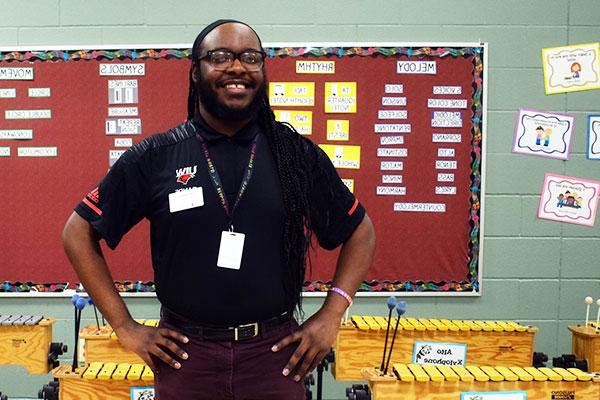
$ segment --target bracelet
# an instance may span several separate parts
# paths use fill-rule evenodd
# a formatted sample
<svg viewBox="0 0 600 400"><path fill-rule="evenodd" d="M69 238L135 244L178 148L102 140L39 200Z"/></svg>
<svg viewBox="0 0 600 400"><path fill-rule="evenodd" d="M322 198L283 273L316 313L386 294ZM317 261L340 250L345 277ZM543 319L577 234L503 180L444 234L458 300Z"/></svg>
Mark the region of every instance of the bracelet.
<svg viewBox="0 0 600 400"><path fill-rule="evenodd" d="M337 287L333 287L333 285L329 290L338 294L345 298L349 304L349 307L352 306L353 302L351 296L342 289Z"/></svg>

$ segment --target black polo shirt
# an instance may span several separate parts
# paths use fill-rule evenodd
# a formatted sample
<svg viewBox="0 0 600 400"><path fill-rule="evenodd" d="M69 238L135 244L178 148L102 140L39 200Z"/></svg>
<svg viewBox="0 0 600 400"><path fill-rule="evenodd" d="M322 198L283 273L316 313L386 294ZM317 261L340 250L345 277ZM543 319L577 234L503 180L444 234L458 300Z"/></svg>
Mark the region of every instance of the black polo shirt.
<svg viewBox="0 0 600 400"><path fill-rule="evenodd" d="M124 234L143 218L148 218L151 224L151 248L157 295L162 304L177 313L202 323L232 325L268 319L286 310L282 246L285 212L276 164L266 138L256 123L251 123L231 137L219 134L200 119L187 122L165 133L152 136L129 149L115 164L96 189L86 196L74 210L90 223L111 248L115 249ZM331 249L346 241L363 218L365 211L343 184L325 153L318 149L316 163L326 172L311 196L319 221L315 221L315 232L322 246ZM223 269L216 265L222 231L227 229L228 219L208 172L207 162L198 137L203 139L218 173L231 209L235 201L250 155L251 146L255 139L257 144L253 173L246 190L233 214L233 224L236 232L245 233L244 249L240 270ZM194 187L202 187L205 205L172 213L169 208L169 194ZM332 190L335 197L322 196L317 188ZM306 146L315 146L304 138Z"/></svg>

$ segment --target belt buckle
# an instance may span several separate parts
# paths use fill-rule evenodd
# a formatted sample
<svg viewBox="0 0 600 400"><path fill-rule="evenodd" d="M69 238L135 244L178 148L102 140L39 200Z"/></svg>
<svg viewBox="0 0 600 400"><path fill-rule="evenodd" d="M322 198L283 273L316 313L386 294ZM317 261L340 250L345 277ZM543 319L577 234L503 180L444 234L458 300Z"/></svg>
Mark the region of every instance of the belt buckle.
<svg viewBox="0 0 600 400"><path fill-rule="evenodd" d="M251 338L255 338L258 334L258 321L254 323L240 325L234 328L234 341L238 341L239 339L239 333L238 335L239 329L245 328L252 327L254 327L252 336L249 337Z"/></svg>

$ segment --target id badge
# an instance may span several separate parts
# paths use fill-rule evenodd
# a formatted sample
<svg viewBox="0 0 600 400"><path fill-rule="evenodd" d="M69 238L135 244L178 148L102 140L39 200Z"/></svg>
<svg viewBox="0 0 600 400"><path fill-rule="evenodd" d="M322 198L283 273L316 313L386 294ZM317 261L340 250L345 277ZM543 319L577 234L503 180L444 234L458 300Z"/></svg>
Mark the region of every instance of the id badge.
<svg viewBox="0 0 600 400"><path fill-rule="evenodd" d="M199 207L204 205L203 194L202 187L195 187L191 188L169 194L169 204L170 212L172 213L188 209Z"/></svg>
<svg viewBox="0 0 600 400"><path fill-rule="evenodd" d="M245 238L245 234L231 231L223 231L222 233L217 263L218 267L238 270L240 269L244 243Z"/></svg>

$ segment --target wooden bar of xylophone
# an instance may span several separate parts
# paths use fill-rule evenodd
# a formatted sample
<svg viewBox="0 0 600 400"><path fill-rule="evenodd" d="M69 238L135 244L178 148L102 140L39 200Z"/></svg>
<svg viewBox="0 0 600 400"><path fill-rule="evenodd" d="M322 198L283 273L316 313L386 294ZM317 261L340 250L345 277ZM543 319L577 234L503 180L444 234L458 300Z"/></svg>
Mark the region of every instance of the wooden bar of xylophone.
<svg viewBox="0 0 600 400"><path fill-rule="evenodd" d="M148 387L154 385L154 375L150 368L144 364L117 363L111 362L93 362L85 367L79 368L73 373L70 366L60 366L53 371L54 377L59 380L60 394L60 400L129 400L131 387Z"/></svg>
<svg viewBox="0 0 600 400"><path fill-rule="evenodd" d="M23 315L0 315L0 364L22 365L31 374L48 374L52 368L49 360L49 356L52 343L52 328L55 320L50 318L45 318L41 316Z"/></svg>
<svg viewBox="0 0 600 400"><path fill-rule="evenodd" d="M118 340L117 336L111 327L108 325L101 326L99 330L96 325L89 325L82 329L79 337L85 340L84 347L85 357L86 363L97 362L136 363L143 363L142 359L136 354L124 349ZM149 326L158 326L158 320L135 320L140 323Z"/></svg>
<svg viewBox="0 0 600 400"><path fill-rule="evenodd" d="M371 391L371 400L417 399L422 400L453 400L461 398L461 393L470 392L498 392L525 391L527 400L567 399L586 400L598 400L600 396L600 374L587 374L575 368L564 369L560 368L509 367L503 366L492 367L488 366L443 366L407 364L393 364L393 372L383 376L377 368L367 368L362 371L363 378L368 380Z"/></svg>
<svg viewBox="0 0 600 400"><path fill-rule="evenodd" d="M538 329L530 326L525 326L509 321L480 321L415 318L401 318L392 355L392 363L411 363L415 341L425 341L467 344L467 363L474 365L525 366L532 366L534 336ZM342 324L334 343L335 359L332 374L336 380L358 380L362 379L361 370L367 367L380 365L382 356L387 325L387 317L353 316L350 321ZM390 330L392 336L396 323L396 318L392 318Z"/></svg>
<svg viewBox="0 0 600 400"><path fill-rule="evenodd" d="M572 334L572 351L578 359L585 359L588 363L588 371L600 371L600 327L597 327L595 323L588 323L588 326L570 326L568 327Z"/></svg>

